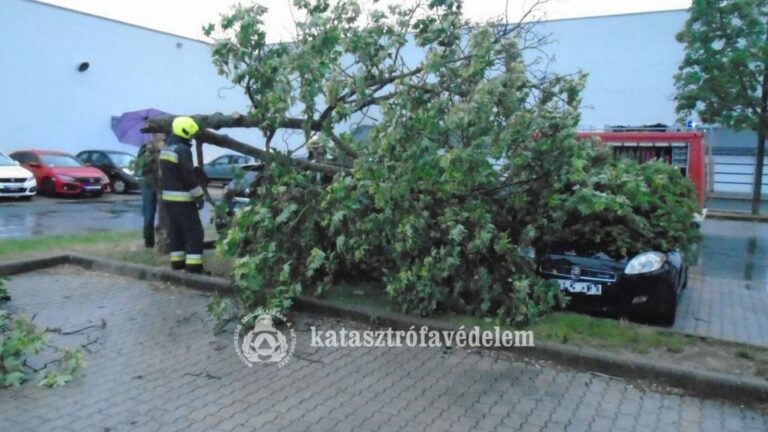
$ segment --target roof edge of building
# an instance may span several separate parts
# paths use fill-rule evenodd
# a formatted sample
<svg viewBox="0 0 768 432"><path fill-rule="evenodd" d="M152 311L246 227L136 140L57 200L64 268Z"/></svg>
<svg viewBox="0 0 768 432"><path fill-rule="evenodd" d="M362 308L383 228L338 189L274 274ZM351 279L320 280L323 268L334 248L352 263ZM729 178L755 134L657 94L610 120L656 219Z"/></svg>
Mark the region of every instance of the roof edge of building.
<svg viewBox="0 0 768 432"><path fill-rule="evenodd" d="M49 3L43 0L23 0L25 1L62 10L69 12L128 26L164 35L183 39L211 46L214 42L187 36L148 27L133 23L70 8L60 5ZM590 16L544 19L531 22L544 23L550 23L555 22L609 18L639 15L655 14L687 11L687 8L679 8L675 9L670 9L651 11L643 11L611 14Z"/></svg>
<svg viewBox="0 0 768 432"><path fill-rule="evenodd" d="M24 1L56 9L93 18L107 21L115 23L168 36L206 45L212 45L212 42L201 39L197 39L192 37L178 34L125 21L70 8L65 6L54 4L41 0L24 0Z"/></svg>

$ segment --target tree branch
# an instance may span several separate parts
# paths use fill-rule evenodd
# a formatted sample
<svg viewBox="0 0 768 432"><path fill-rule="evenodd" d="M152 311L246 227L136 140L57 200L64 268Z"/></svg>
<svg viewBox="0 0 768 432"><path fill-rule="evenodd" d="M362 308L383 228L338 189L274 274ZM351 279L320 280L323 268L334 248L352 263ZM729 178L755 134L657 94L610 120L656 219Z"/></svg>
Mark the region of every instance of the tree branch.
<svg viewBox="0 0 768 432"><path fill-rule="evenodd" d="M226 135L220 134L207 130L201 130L195 138L198 141L215 145L232 150L236 152L255 157L264 162L284 162L290 164L309 170L332 174L347 172L348 168L344 167L307 161L302 159L293 158L278 152L268 152L236 140Z"/></svg>

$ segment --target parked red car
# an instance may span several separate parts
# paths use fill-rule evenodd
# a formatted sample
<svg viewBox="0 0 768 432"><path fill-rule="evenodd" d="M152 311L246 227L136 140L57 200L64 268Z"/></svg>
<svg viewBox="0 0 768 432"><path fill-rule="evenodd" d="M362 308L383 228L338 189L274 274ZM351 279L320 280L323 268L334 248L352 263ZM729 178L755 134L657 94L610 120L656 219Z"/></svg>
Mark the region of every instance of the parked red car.
<svg viewBox="0 0 768 432"><path fill-rule="evenodd" d="M18 162L33 173L37 181L39 193L46 195L62 194L71 195L91 194L95 196L100 196L109 189L109 181L106 175L97 168L85 166L73 156L63 152L43 150L25 150L11 153L10 157Z"/></svg>

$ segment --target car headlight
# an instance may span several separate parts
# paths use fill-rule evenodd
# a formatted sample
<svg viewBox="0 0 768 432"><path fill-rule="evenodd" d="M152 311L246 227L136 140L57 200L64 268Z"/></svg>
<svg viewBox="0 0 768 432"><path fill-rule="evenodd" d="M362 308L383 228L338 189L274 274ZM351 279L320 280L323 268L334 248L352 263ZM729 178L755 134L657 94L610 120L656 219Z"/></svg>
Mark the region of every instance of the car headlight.
<svg viewBox="0 0 768 432"><path fill-rule="evenodd" d="M30 177L26 179L25 184L36 184L36 180L35 177Z"/></svg>
<svg viewBox="0 0 768 432"><path fill-rule="evenodd" d="M134 175L134 171L128 168L122 168L122 171L126 174L130 175Z"/></svg>
<svg viewBox="0 0 768 432"><path fill-rule="evenodd" d="M56 175L56 178L61 181L64 182L71 182L73 183L78 181L74 178L70 176L62 175Z"/></svg>
<svg viewBox="0 0 768 432"><path fill-rule="evenodd" d="M625 269L625 274L638 274L652 272L661 268L666 261L666 255L658 252L645 252L636 256L630 260Z"/></svg>

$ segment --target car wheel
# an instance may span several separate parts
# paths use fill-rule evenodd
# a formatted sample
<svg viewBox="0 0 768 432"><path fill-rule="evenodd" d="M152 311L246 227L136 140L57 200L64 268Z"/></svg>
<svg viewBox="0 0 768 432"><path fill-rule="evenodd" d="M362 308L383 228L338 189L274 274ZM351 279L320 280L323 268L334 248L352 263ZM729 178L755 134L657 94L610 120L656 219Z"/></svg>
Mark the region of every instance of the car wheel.
<svg viewBox="0 0 768 432"><path fill-rule="evenodd" d="M45 178L42 183L41 187L40 188L41 193L46 196L50 196L54 195L55 191L55 186L53 180L49 178Z"/></svg>
<svg viewBox="0 0 768 432"><path fill-rule="evenodd" d="M666 326L670 326L674 325L675 320L676 316L677 302L677 293L673 291L671 304L666 307L659 315L659 324Z"/></svg>
<svg viewBox="0 0 768 432"><path fill-rule="evenodd" d="M127 184L124 180L120 179L114 179L112 183L112 190L114 193L123 194L127 193L128 189Z"/></svg>

